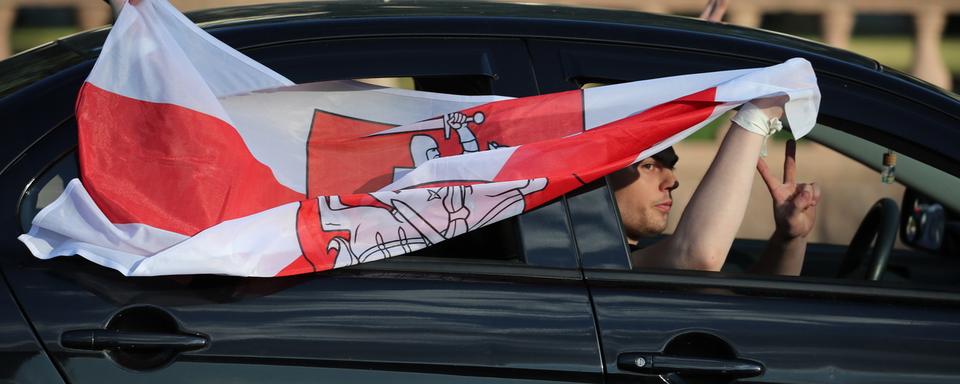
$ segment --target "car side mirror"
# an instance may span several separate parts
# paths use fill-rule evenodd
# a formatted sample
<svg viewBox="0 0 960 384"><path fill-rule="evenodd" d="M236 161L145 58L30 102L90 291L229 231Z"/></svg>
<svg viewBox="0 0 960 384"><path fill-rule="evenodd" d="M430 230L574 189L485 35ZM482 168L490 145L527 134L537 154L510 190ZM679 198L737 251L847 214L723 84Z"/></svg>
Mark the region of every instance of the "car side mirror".
<svg viewBox="0 0 960 384"><path fill-rule="evenodd" d="M940 204L912 189L906 189L901 207L900 235L902 242L913 247L935 252L939 251L943 246L947 221L947 213L944 207Z"/></svg>

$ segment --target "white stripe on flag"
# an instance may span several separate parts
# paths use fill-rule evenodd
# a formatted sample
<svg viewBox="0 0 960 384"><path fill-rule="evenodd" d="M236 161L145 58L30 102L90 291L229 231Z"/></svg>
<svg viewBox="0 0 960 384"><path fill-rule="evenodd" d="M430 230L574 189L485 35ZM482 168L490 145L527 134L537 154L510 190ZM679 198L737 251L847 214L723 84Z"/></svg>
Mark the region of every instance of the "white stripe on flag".
<svg viewBox="0 0 960 384"><path fill-rule="evenodd" d="M300 202L294 202L283 205L252 215L232 220L225 221L199 233L180 243L144 260L131 271L129 275L142 276L196 274L220 274L242 276L269 277L277 275L282 269L302 254L299 243L296 227L296 217Z"/></svg>
<svg viewBox="0 0 960 384"><path fill-rule="evenodd" d="M394 182L380 189L380 191L389 191L403 189L425 184L448 181L492 181L501 170L503 166L518 147L505 147L501 148L470 153L454 156L437 158L427 161Z"/></svg>
<svg viewBox="0 0 960 384"><path fill-rule="evenodd" d="M34 218L31 229L28 233L18 237L37 257L44 258L77 254L97 263L127 274L141 261L147 257L186 240L187 236L155 228L142 224L114 224L110 222L93 201L78 179L72 179L61 195Z"/></svg>
<svg viewBox="0 0 960 384"><path fill-rule="evenodd" d="M139 224L113 224L101 213L78 180L74 179L68 185L64 193L34 219L31 231L18 237L37 257L46 259L60 256L79 255L91 261L116 270L127 276L148 276L207 273L246 276L274 276L301 254L296 228L296 213L300 203L290 203L242 218L223 222L192 237L185 236Z"/></svg>
<svg viewBox="0 0 960 384"><path fill-rule="evenodd" d="M230 121L215 97L261 89L292 85L289 80L218 41L192 23L165 1L142 0L136 6L124 6L103 47L101 55L87 80L103 89L138 100L174 104L217 117L226 122Z"/></svg>

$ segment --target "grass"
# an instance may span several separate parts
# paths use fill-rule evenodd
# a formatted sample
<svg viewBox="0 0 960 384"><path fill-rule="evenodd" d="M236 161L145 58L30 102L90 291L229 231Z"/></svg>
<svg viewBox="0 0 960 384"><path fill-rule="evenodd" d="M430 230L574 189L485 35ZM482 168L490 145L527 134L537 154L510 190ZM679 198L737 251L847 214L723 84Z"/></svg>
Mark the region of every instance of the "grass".
<svg viewBox="0 0 960 384"><path fill-rule="evenodd" d="M858 36L851 39L848 50L874 59L883 64L896 69L908 72L911 68L914 43L911 36ZM960 74L960 36L945 36L941 42L941 51L945 64L951 73ZM822 41L816 36L802 36L805 38L817 41Z"/></svg>
<svg viewBox="0 0 960 384"><path fill-rule="evenodd" d="M850 50L875 59L883 64L904 71L909 71L911 67L911 59L914 45L911 37L901 36L870 36L868 37L861 37L851 40ZM945 62L951 73L960 73L960 37L948 37L942 40L941 51Z"/></svg>

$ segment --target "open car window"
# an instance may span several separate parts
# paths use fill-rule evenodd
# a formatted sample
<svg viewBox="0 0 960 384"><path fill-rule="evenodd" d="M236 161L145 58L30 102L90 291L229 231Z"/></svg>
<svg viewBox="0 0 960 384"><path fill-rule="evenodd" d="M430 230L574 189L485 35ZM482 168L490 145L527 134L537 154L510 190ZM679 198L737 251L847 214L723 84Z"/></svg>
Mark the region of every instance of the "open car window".
<svg viewBox="0 0 960 384"><path fill-rule="evenodd" d="M957 194L951 192L960 188L960 179L911 157L894 152L896 161L888 171L886 182L882 180L885 155L889 159L889 149L859 137L819 123L807 138L797 144L797 182L818 182L823 194L817 209L817 222L810 236L800 279L829 280L836 282L871 280L866 276L871 268L882 268L882 273L874 284L911 289L956 290L960 287L960 238ZM752 189L750 203L740 230L719 276L744 275L762 254L775 227L769 194L758 175ZM680 158L676 171L683 187L674 192L674 207L669 226L663 235L642 239L640 246L648 246L672 233L682 211L713 158L719 142L712 140L692 140L675 146ZM870 228L889 224L896 228L893 248L882 261L873 258L880 230ZM765 159L779 178L782 170L784 139L768 142L769 155ZM871 214L882 202L896 208L885 215ZM857 247L867 247L859 258L854 256ZM719 122L721 134L727 122Z"/></svg>

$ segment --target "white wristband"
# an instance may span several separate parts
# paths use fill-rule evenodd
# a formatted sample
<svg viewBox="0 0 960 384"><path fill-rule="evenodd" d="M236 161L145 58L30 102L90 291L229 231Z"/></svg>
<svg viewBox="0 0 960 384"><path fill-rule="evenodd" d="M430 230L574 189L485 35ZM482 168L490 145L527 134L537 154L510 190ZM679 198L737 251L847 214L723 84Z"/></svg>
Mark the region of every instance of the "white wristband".
<svg viewBox="0 0 960 384"><path fill-rule="evenodd" d="M769 117L753 104L748 102L744 104L735 116L730 120L743 128L749 131L765 137L771 136L782 129L783 125L778 118L773 118Z"/></svg>
<svg viewBox="0 0 960 384"><path fill-rule="evenodd" d="M760 153L760 157L766 157L767 153L767 142L768 138L783 128L781 121L777 118L773 118L769 117L753 104L748 102L744 104L735 116L730 120L746 130L764 137Z"/></svg>

